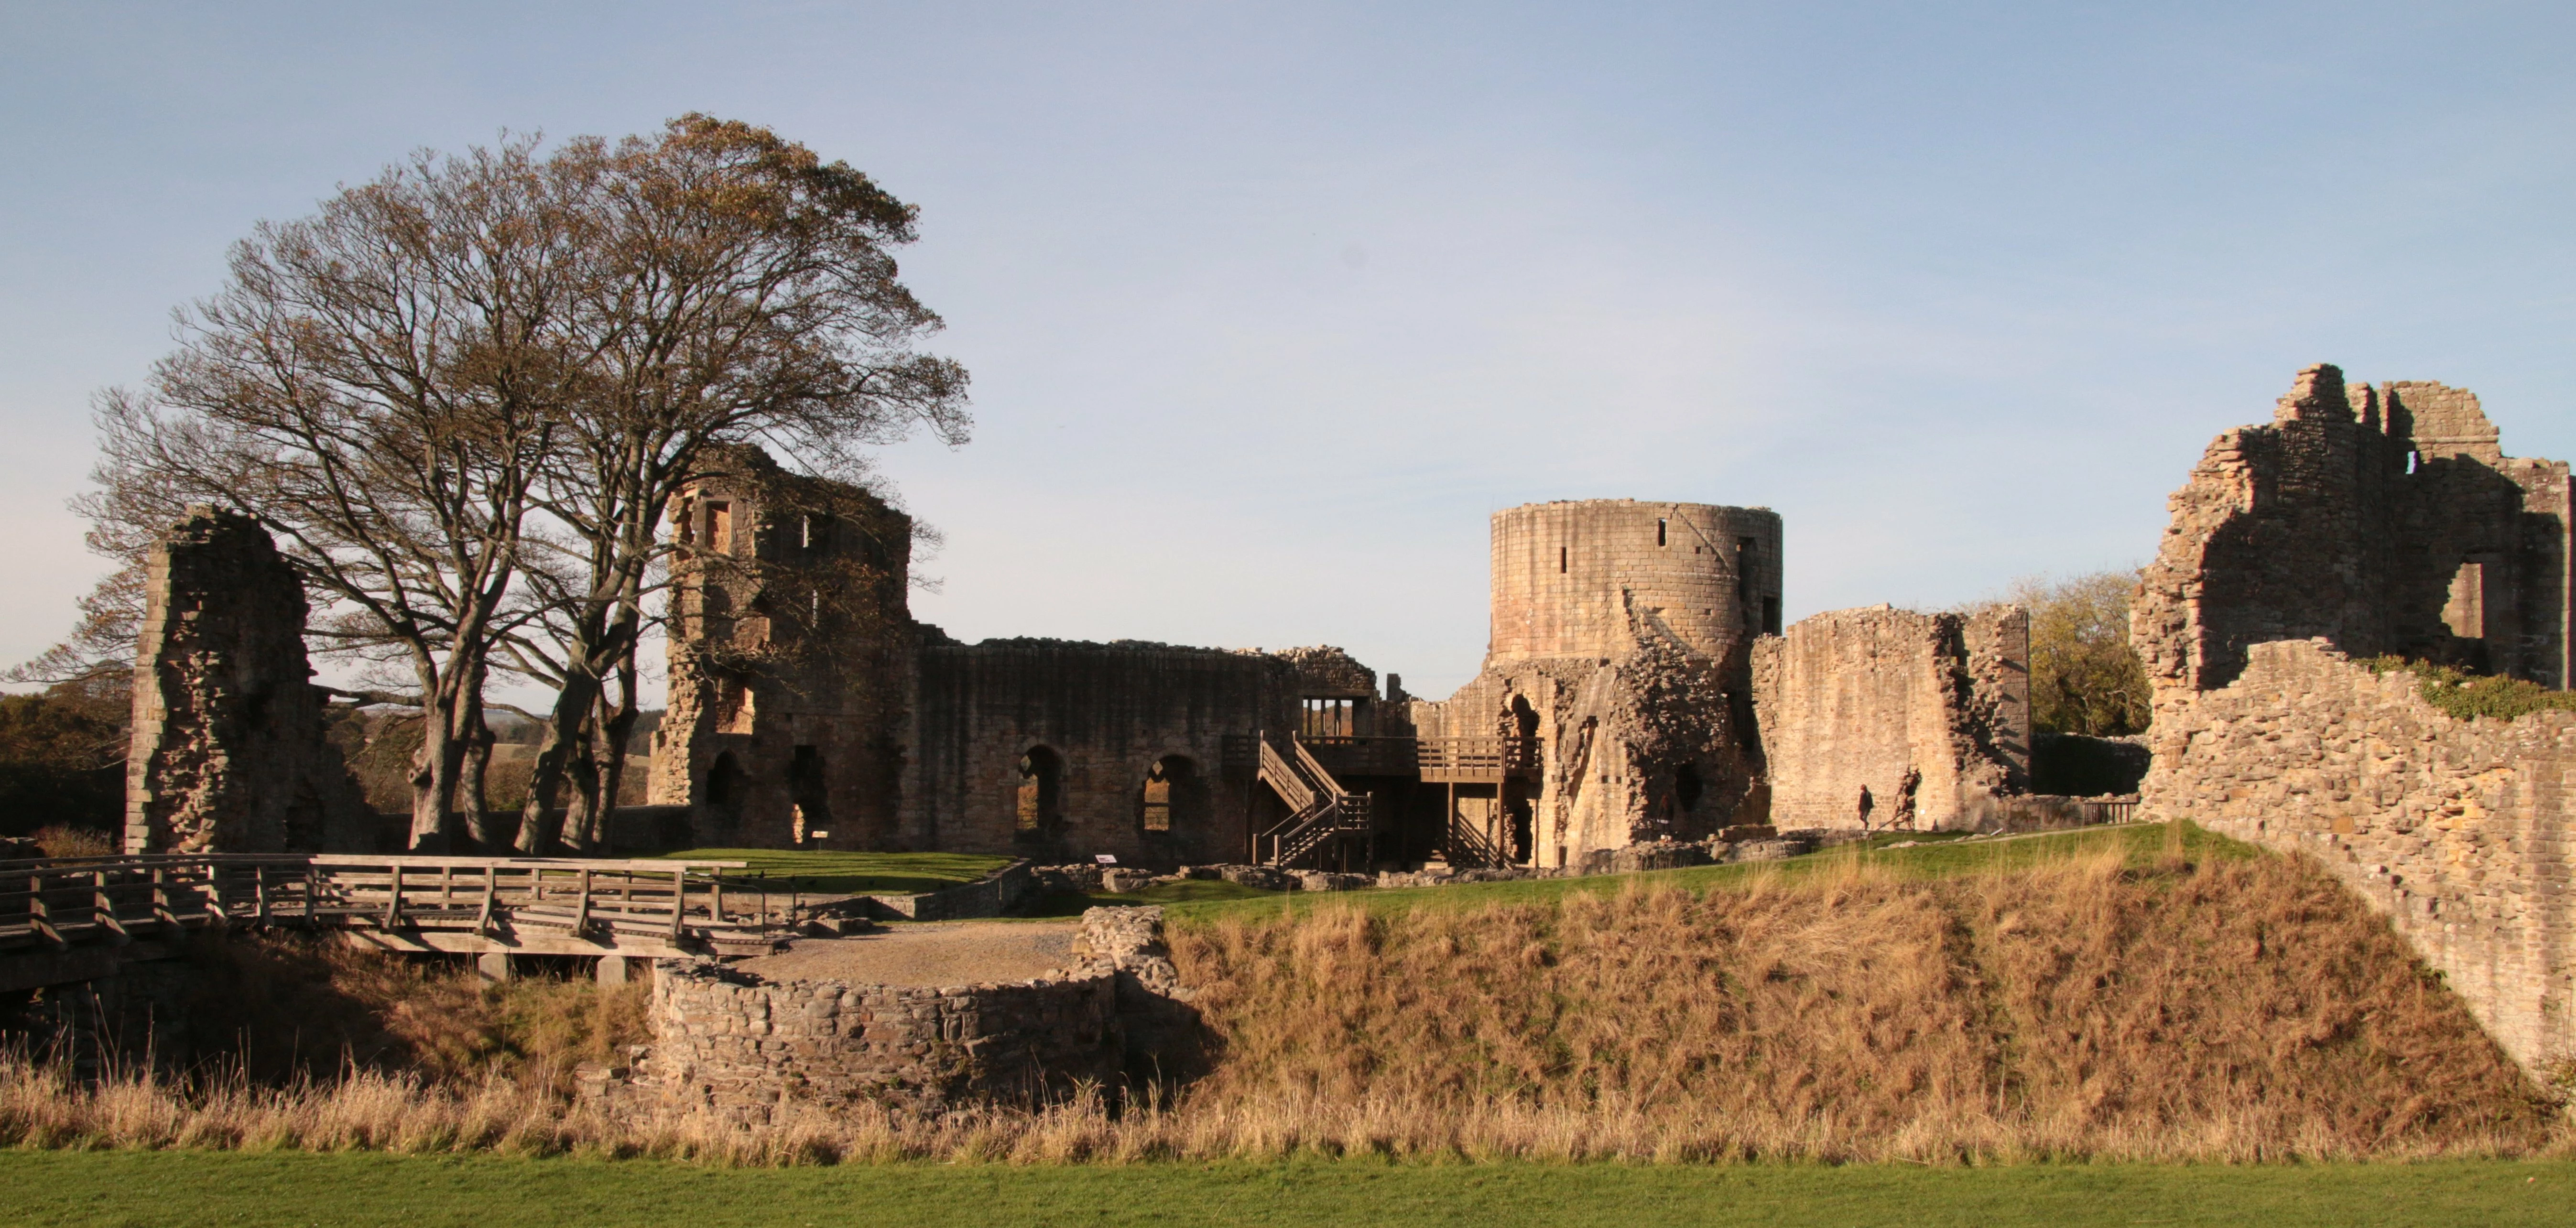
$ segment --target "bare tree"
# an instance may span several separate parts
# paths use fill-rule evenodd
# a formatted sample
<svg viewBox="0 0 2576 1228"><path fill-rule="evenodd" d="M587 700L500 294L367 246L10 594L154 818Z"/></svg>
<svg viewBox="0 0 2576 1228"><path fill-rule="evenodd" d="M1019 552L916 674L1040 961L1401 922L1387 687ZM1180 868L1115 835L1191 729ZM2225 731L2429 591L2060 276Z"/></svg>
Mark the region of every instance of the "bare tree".
<svg viewBox="0 0 2576 1228"><path fill-rule="evenodd" d="M512 629L504 604L520 563L531 492L566 410L589 393L579 336L566 330L591 220L580 210L600 156L535 159L531 139L446 159L423 153L366 184L340 191L307 220L263 224L234 248L224 289L180 315L181 348L155 366L150 397L112 394L102 400L100 490L83 508L105 525L168 525L191 503L223 504L257 515L329 610L310 631L328 647L392 659L409 673L426 720L413 775L412 848L443 851L456 837L454 790L466 738L480 725L479 691L494 645Z"/></svg>
<svg viewBox="0 0 2576 1228"><path fill-rule="evenodd" d="M856 170L756 127L692 114L671 122L659 136L627 138L607 156L593 210L604 230L579 311L594 376L563 420L536 492L551 527L548 561L529 576L547 616L513 641L519 669L556 682L559 690L533 772L518 843L522 852L544 851L559 834L546 826L545 802L570 770L578 776L572 844L586 849L602 836L636 715L637 654L657 568L684 545L665 539L662 523L671 500L728 444L764 442L820 472L856 477L866 469L862 447L897 440L919 425L953 445L966 439L965 372L957 363L913 348L941 322L902 285L890 248L914 240L916 212Z"/></svg>

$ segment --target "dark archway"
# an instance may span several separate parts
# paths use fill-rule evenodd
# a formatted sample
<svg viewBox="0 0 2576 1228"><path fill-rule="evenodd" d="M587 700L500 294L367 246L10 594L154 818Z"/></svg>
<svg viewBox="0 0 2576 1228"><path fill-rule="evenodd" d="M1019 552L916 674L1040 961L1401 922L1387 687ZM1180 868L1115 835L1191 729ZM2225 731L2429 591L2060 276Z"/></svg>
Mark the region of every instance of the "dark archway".
<svg viewBox="0 0 2576 1228"><path fill-rule="evenodd" d="M730 832L740 827L750 788L750 777L740 766L731 752L724 752L717 756L707 773L705 791L706 811L719 830Z"/></svg>
<svg viewBox="0 0 2576 1228"><path fill-rule="evenodd" d="M832 826L824 761L819 748L813 745L798 745L794 747L789 773L789 781L794 812L793 842L799 848L805 847L820 833L828 833Z"/></svg>

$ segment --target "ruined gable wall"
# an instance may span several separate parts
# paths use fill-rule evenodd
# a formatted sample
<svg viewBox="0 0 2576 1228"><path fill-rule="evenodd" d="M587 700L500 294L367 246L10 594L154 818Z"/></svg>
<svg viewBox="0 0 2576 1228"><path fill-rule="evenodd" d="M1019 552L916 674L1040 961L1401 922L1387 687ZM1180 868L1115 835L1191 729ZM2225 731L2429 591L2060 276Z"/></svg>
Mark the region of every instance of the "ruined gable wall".
<svg viewBox="0 0 2576 1228"><path fill-rule="evenodd" d="M675 626L668 643L667 713L654 738L650 801L691 807L691 824L701 842L777 847L792 844L800 802L811 828L831 832L833 847L888 848L899 844L898 809L917 631L909 618L907 594L911 520L858 486L787 473L756 448L720 453L712 473L675 500L670 517L685 549L674 569Z"/></svg>
<svg viewBox="0 0 2576 1228"><path fill-rule="evenodd" d="M1853 827L1935 829L1972 824L1985 798L2027 790L2028 778L2028 617L2016 606L1971 615L1929 614L1879 607L1820 613L1753 647L1753 695L1770 790L1770 822L1782 828Z"/></svg>
<svg viewBox="0 0 2576 1228"><path fill-rule="evenodd" d="M2232 684L2159 709L2154 732L2157 755L2141 791L2145 818L2191 820L2223 834L2279 850L2309 854L2385 914L2514 1057L2535 1071L2576 1052L2576 892L2571 892L2569 790L2576 785L2576 714L2543 711L2511 722L2457 720L2425 703L2412 674L2373 675L2320 639L2254 644Z"/></svg>
<svg viewBox="0 0 2576 1228"><path fill-rule="evenodd" d="M2170 503L2172 521L2132 608L2132 638L2161 697L2223 686L2233 679L2252 643L2322 636L2356 655L2396 653L2564 685L2567 675L2570 504L2564 463L2505 458L2473 394L2420 381L2348 389L2338 368L2323 364L2302 371L2268 423L2220 434Z"/></svg>
<svg viewBox="0 0 2576 1228"><path fill-rule="evenodd" d="M246 516L199 507L158 541L147 563L146 606L136 657L124 848L129 852L220 852L373 851L367 808L325 729L325 696L313 686L303 635L308 609L300 581L259 524Z"/></svg>
<svg viewBox="0 0 2576 1228"><path fill-rule="evenodd" d="M1153 644L1002 640L970 645L930 645L921 650L918 706L903 824L915 847L1031 855L1053 863L1107 852L1130 864L1171 865L1239 859L1249 854L1246 807L1255 803L1250 775L1226 769L1225 737L1294 728L1298 710L1297 669L1274 655ZM1195 818L1179 811L1168 834L1142 827L1145 775L1156 762L1173 754L1189 759L1199 791ZM1041 745L1062 758L1061 814L1042 832L1018 829L1022 758Z"/></svg>

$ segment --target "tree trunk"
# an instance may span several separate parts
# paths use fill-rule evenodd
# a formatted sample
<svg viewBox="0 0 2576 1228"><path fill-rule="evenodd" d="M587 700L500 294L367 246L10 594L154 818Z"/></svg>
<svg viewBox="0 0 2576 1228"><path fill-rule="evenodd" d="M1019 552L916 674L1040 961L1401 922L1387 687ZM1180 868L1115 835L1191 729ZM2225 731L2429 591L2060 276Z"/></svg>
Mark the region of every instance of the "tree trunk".
<svg viewBox="0 0 2576 1228"><path fill-rule="evenodd" d="M639 671L634 660L634 637L629 636L618 666L619 702L612 708L606 702L603 690L596 723L599 758L605 769L600 785L599 800L593 811L597 825L593 844L604 849L612 844L615 811L620 804L632 731L640 715L636 696Z"/></svg>
<svg viewBox="0 0 2576 1228"><path fill-rule="evenodd" d="M407 851L422 854L444 854L451 850L454 814L451 804L464 750L463 743L450 736L450 723L435 711L425 711L422 723L423 742L414 758L412 819Z"/></svg>
<svg viewBox="0 0 2576 1228"><path fill-rule="evenodd" d="M563 830L546 816L548 796L564 781L567 764L575 760L598 688L599 679L576 669L568 673L549 714L544 737L534 761L516 846L521 854L543 856L559 841Z"/></svg>
<svg viewBox="0 0 2576 1228"><path fill-rule="evenodd" d="M488 769L496 741L485 714L479 684L467 694L463 741L464 749L457 786L458 807L463 813L466 844L471 852L486 854L495 851L497 843L492 833L487 783Z"/></svg>
<svg viewBox="0 0 2576 1228"><path fill-rule="evenodd" d="M566 763L565 805L563 819L563 839L577 855L591 855L597 848L594 836L598 821L596 810L600 795L600 777L596 754L595 722L585 719Z"/></svg>

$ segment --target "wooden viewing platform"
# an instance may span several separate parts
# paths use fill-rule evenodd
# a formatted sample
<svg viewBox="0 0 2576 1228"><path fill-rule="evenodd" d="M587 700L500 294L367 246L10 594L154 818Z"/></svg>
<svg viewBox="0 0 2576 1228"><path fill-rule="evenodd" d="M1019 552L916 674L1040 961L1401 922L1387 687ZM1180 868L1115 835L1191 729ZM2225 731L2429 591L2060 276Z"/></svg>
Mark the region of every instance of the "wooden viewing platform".
<svg viewBox="0 0 2576 1228"><path fill-rule="evenodd" d="M193 930L272 926L336 930L356 945L397 952L601 957L603 979L622 978L626 958L767 952L795 918L759 884L720 876L742 862L367 855L162 854L91 858L0 861L0 991L112 974L121 948L140 943L159 945Z"/></svg>

